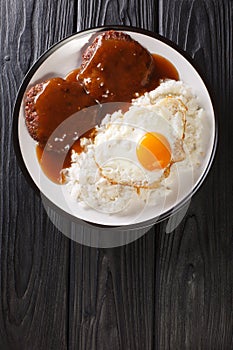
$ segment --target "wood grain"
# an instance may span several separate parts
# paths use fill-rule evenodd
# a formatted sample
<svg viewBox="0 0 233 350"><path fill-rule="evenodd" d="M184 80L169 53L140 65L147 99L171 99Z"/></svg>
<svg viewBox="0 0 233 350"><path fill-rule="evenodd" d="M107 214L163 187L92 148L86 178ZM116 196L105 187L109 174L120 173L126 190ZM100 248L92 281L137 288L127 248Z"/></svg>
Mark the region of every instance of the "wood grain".
<svg viewBox="0 0 233 350"><path fill-rule="evenodd" d="M0 96L1 108L0 191L0 350L7 350L109 350L146 350L195 349L231 350L233 346L233 237L232 228L233 190L232 181L233 161L231 156L233 123L231 112L233 108L231 95L233 70L232 29L233 2L229 0L127 0L92 0L24 1L3 0L1 4L0 42L1 52L1 67ZM54 43L74 31L105 24L120 24L131 25L156 31L175 42L192 56L203 72L212 90L220 127L220 141L214 166L207 180L193 200L186 216L179 227L171 234L165 234L166 222L157 225L139 240L126 246L113 249L96 249L82 246L65 238L50 222L41 203L27 184L17 165L11 140L12 109L17 90L26 72L41 53ZM59 216L54 213L54 221L59 224ZM90 231L86 228L82 234L88 235Z"/></svg>
<svg viewBox="0 0 233 350"><path fill-rule="evenodd" d="M26 182L17 164L12 145L11 129L12 125L12 109L17 90L24 76L34 61L51 45L65 36L71 33L73 24L73 1L48 2L28 1L1 1L1 34L0 38L1 52L1 147L0 155L1 167L0 185L1 189L0 214L1 212L0 235L0 350L37 349L66 349L67 339L67 291L69 248L68 240L50 223L40 201Z"/></svg>
<svg viewBox="0 0 233 350"><path fill-rule="evenodd" d="M154 301L155 247L155 235L159 229L159 225L155 232L153 230L136 242L123 247L103 250L72 245L71 256L71 289L70 332L70 349L104 349L148 349L153 349Z"/></svg>
<svg viewBox="0 0 233 350"><path fill-rule="evenodd" d="M88 1L77 0L77 30L87 29L93 27L104 25L127 25L152 30L156 30L157 24L157 1L145 0L110 0L102 1L86 0Z"/></svg>
<svg viewBox="0 0 233 350"><path fill-rule="evenodd" d="M232 87L233 54L232 47L232 25L233 5L232 1L160 1L160 14L159 29L161 34L174 41L191 55L203 73L215 97L214 102L219 123L220 135L218 151L214 166L205 184L193 199L185 220L175 233L169 236L163 235L158 236L157 243L160 248L157 265L156 304L157 316L155 326L156 344L159 349L233 349L233 269L232 265L233 259L232 245L233 241L232 226L233 195L232 188L232 162L229 158L229 151L233 145L230 131L233 127L231 112L233 107L230 95L230 86Z"/></svg>

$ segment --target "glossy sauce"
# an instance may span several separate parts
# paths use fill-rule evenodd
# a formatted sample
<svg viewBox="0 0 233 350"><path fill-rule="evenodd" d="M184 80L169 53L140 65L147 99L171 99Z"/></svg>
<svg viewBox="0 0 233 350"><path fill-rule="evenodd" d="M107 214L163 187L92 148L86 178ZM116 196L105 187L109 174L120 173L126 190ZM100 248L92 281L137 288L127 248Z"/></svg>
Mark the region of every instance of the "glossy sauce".
<svg viewBox="0 0 233 350"><path fill-rule="evenodd" d="M40 165L45 175L52 181L59 184L62 184L64 179L63 178L61 172L62 169L70 166L70 160L67 160L71 157L71 153L72 152L68 151L67 155L60 153L48 150L43 147L39 145L37 145L36 150L37 157L40 163Z"/></svg>
<svg viewBox="0 0 233 350"><path fill-rule="evenodd" d="M43 171L50 180L56 183L62 183L64 179L61 174L61 170L71 165L71 151L74 150L79 153L83 150L80 144L80 137L82 136L94 138L95 134L93 130L93 126L99 123L106 113L111 113L121 108L125 111L129 108L132 97L132 93L131 89L127 95L124 95L123 103L114 108L114 104L105 105L102 109L100 113L93 109L92 115L87 111L85 116L85 108L95 105L99 107L94 100L83 88L77 80L77 76L80 71L80 67L67 75L66 79L57 78L53 78L46 82L43 91L36 100L36 110L40 118L40 128L39 132L44 133L46 137L49 141L46 146L39 144L36 150L38 159ZM141 95L146 91L152 90L158 86L161 79L170 79L179 80L179 75L173 64L163 57L153 54L155 69L149 81L141 91L139 95ZM80 125L77 124L79 116L77 114L76 123L74 117L71 123L66 124L62 127L57 127L71 115L82 110L84 110ZM81 124L85 124L85 119L87 124L84 129L80 128ZM114 100L119 101L118 96L114 96ZM125 87L130 82L125 81ZM113 101L111 98L105 102Z"/></svg>
<svg viewBox="0 0 233 350"><path fill-rule="evenodd" d="M41 168L47 177L52 181L56 183L61 184L64 182L64 178L61 172L61 170L71 166L71 155L73 149L76 153L80 153L84 150L80 144L80 138L75 141L68 151L69 152L60 152L52 151L43 146L37 145L36 150L37 157L40 163ZM93 128L88 131L81 136L87 138L94 139L95 135L95 129Z"/></svg>
<svg viewBox="0 0 233 350"><path fill-rule="evenodd" d="M178 73L173 65L164 58L157 55L152 55L136 41L113 39L109 40L103 36L100 39L95 50L90 49L77 78L85 88L88 93L101 103L109 102L124 101L128 102L137 97L142 95L147 91L155 89L160 84L160 79L165 78L178 79Z"/></svg>
<svg viewBox="0 0 233 350"><path fill-rule="evenodd" d="M66 81L77 82L77 75L79 74L80 70L80 68L78 68L74 70L69 73L68 74L65 79Z"/></svg>
<svg viewBox="0 0 233 350"><path fill-rule="evenodd" d="M53 78L43 84L43 91L40 93L35 102L35 108L37 113L40 117L38 132L39 140L43 139L45 144L56 129L56 133L52 138L61 138L65 132L60 126L62 122L75 113L80 111L85 108L94 105L95 101L88 95L80 84L76 81L68 81L61 78Z"/></svg>
<svg viewBox="0 0 233 350"><path fill-rule="evenodd" d="M157 86L159 85L160 81L160 80L167 79L179 80L179 74L177 70L173 64L168 60L162 56L156 54L152 54L155 64L155 69L154 78L157 82Z"/></svg>

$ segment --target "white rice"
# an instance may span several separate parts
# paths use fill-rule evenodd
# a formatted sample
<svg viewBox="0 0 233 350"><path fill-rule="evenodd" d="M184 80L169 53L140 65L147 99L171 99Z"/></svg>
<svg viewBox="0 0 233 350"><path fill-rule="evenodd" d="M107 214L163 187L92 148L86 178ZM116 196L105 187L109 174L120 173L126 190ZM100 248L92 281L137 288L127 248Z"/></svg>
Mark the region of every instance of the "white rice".
<svg viewBox="0 0 233 350"><path fill-rule="evenodd" d="M171 171L169 176L165 181L161 181L159 188L153 190L141 189L137 192L134 187L111 183L105 178L101 174L96 164L94 155L95 151L95 144L88 139L82 139L81 142L84 147L84 151L80 154L73 152L72 157L72 166L64 171L67 181L67 189L73 198L84 205L89 206L99 211L103 212L112 213L121 212L133 205L147 202L151 205L155 205L167 191L172 191L176 176L175 175L176 167L171 166ZM193 94L190 87L179 81L168 80L164 82L157 88L132 102L133 106L143 107L150 109L165 97L170 96L178 97L187 108L185 135L183 146L187 156L185 160L179 163L179 167L190 167L197 168L201 163L204 155L203 130L205 115L204 110L199 106L197 98ZM120 119L125 118L121 111L117 111L111 115L107 115L103 120L100 127L97 127L97 132L101 132L106 128L108 124Z"/></svg>

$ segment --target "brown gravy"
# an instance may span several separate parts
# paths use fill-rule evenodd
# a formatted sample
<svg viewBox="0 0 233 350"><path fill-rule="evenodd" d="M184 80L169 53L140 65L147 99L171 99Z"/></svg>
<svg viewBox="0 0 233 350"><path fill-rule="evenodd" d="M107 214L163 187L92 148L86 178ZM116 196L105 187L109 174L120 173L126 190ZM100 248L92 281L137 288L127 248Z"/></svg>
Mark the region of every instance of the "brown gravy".
<svg viewBox="0 0 233 350"><path fill-rule="evenodd" d="M69 73L68 74L65 79L66 81L77 82L77 76L80 71L80 68L78 68L74 70Z"/></svg>
<svg viewBox="0 0 233 350"><path fill-rule="evenodd" d="M179 80L179 74L177 70L173 64L168 60L162 56L156 54L152 54L155 63L156 69L154 78L157 83L157 84L156 88L159 85L160 81L160 80L167 79Z"/></svg>
<svg viewBox="0 0 233 350"><path fill-rule="evenodd" d="M37 157L39 161L41 167L46 176L52 181L56 183L60 184L63 182L63 178L61 174L62 169L70 166L70 161L68 161L71 155L71 151L68 151L67 156L64 156L64 154L48 150L39 145L37 145L36 150Z"/></svg>
<svg viewBox="0 0 233 350"><path fill-rule="evenodd" d="M64 180L60 172L71 165L71 151L74 150L79 153L83 150L80 144L80 136L94 137L94 132L93 125L97 124L100 119L93 115L90 130L84 133L74 124L68 124L68 130L58 127L61 123L73 114L88 107L95 105L96 103L85 91L77 80L77 76L79 72L80 67L67 75L66 79L58 78L53 78L46 82L43 91L36 100L36 108L37 112L40 116L44 116L40 125L41 132L45 133L48 138L52 135L52 148L37 145L36 151L38 160L43 171L50 180L59 184ZM170 79L179 80L179 75L176 69L172 63L163 57L153 53L153 57L156 68L154 73L146 87L146 92L155 89L159 84L161 79ZM62 140L62 135L68 135L68 139L59 143L53 142L57 139ZM129 103L122 103L122 107L125 111L129 107ZM130 93L130 96L126 96L124 100L130 102L132 97ZM79 133L78 140L75 141L74 133ZM66 148L68 143L69 147L64 153L64 145ZM107 111L114 112L107 108L102 111ZM124 85L127 85L127 80ZM141 96L144 92L142 90Z"/></svg>
<svg viewBox="0 0 233 350"><path fill-rule="evenodd" d="M169 69L166 73L164 70L165 60L160 60L157 55L153 56L143 47L136 41L123 34L116 35L116 33L110 32L96 38L91 46L85 51L80 71L77 78L85 88L90 95L101 103L123 101L130 101L134 98L142 95L147 91L155 89L159 84L159 79L165 77L171 74L172 78L178 77L176 73L174 76L174 69ZM158 64L162 61L162 67Z"/></svg>
<svg viewBox="0 0 233 350"><path fill-rule="evenodd" d="M89 107L95 104L95 101L89 96L78 82L72 81L68 81L61 78L53 78L48 81L44 83L43 90L36 99L35 106L37 113L40 117L40 120L38 133L40 138L44 138L47 141L52 134L58 127L63 121L73 114L87 107ZM60 138L63 136L59 133L53 136ZM63 131L61 129L61 134Z"/></svg>
<svg viewBox="0 0 233 350"><path fill-rule="evenodd" d="M40 163L41 168L47 177L52 181L56 183L61 184L64 182L64 178L61 172L61 170L71 166L71 154L73 149L76 153L80 153L84 150L80 144L80 138L74 142L72 146L67 153L48 150L48 149L37 144L36 151L37 157ZM81 136L84 137L94 139L95 135L95 129L93 128L88 131Z"/></svg>

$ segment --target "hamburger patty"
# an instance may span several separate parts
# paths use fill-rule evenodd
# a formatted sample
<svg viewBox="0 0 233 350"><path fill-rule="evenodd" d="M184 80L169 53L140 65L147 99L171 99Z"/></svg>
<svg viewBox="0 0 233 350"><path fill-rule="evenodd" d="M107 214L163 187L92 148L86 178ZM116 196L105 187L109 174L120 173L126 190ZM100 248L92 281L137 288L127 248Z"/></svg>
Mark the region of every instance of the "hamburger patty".
<svg viewBox="0 0 233 350"><path fill-rule="evenodd" d="M86 50L83 55L83 59L80 72L77 79L82 83L86 90L92 97L100 102L117 102L128 101L144 93L155 70L155 64L152 55L136 41L128 35L124 33L111 30L104 33L95 38L94 42Z"/></svg>
<svg viewBox="0 0 233 350"><path fill-rule="evenodd" d="M43 143L43 140L38 137L39 116L38 115L36 111L35 104L35 98L42 92L43 88L43 83L39 83L34 86L26 93L25 104L25 120L28 131L32 138L37 141Z"/></svg>
<svg viewBox="0 0 233 350"><path fill-rule="evenodd" d="M95 110L90 119L87 118L87 112L85 115L85 108L96 105L95 101L86 93L81 85L76 81L68 81L61 78L53 78L48 81L34 85L26 94L25 103L25 119L26 125L31 136L34 140L38 141L41 146L43 146L49 141L48 145L50 149L61 150L72 143L72 141L76 138L79 131L86 131L87 125L95 122ZM74 117L70 118L69 117L74 115ZM77 115L75 114L81 112Z"/></svg>

